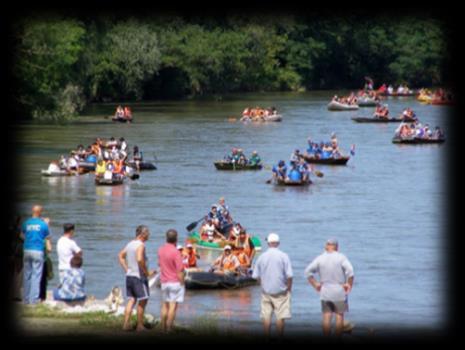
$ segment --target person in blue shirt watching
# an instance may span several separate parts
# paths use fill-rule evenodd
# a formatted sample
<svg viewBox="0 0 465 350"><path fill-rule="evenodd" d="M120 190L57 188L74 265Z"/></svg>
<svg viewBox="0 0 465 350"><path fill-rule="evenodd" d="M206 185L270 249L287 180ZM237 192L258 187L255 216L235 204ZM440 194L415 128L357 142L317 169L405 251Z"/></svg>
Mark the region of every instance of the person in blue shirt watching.
<svg viewBox="0 0 465 350"><path fill-rule="evenodd" d="M44 261L44 253L46 245L51 249L49 226L48 227L49 219L47 218L43 219L41 216L43 208L39 205L34 205L32 209L32 217L25 221L22 226L22 231L25 237L24 244L24 300L25 304L35 304L39 302L40 282L42 277Z"/></svg>
<svg viewBox="0 0 465 350"><path fill-rule="evenodd" d="M63 301L68 302L72 302L85 301L86 297L85 290L85 274L81 267L82 267L83 260L81 256L75 255L70 261L70 269L66 269L63 277L63 281L58 288L54 289L53 294L55 300Z"/></svg>
<svg viewBox="0 0 465 350"><path fill-rule="evenodd" d="M284 160L280 160L277 166L274 166L272 170L273 174L273 178L276 180L280 180L284 181L286 178L287 172L287 168L285 164Z"/></svg>

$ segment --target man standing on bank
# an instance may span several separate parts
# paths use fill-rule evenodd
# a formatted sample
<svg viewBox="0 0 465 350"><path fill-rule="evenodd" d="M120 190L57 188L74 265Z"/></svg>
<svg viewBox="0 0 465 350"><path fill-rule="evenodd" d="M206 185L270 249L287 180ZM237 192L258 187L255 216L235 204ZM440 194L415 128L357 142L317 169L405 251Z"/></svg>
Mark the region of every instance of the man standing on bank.
<svg viewBox="0 0 465 350"><path fill-rule="evenodd" d="M311 262L306 268L304 273L309 282L320 295L321 304L323 316L322 320L323 332L324 335L330 335L331 327L331 320L334 313L336 317L336 322L335 335L338 336L342 335L344 324L344 314L348 309L348 301L347 297L352 288L354 279L354 273L352 265L345 255L338 252L338 241L333 238L327 240L325 247L325 251ZM314 276L317 272L319 275L319 283Z"/></svg>
<svg viewBox="0 0 465 350"><path fill-rule="evenodd" d="M282 336L284 331L285 319L291 319L291 294L293 273L291 263L287 254L278 249L280 242L280 237L275 233L270 233L267 238L268 250L258 258L254 267L252 277L260 281L262 291L261 306L261 317L263 321L265 335L269 337L271 328L271 318L274 311L276 319L276 325L279 336Z"/></svg>
<svg viewBox="0 0 465 350"><path fill-rule="evenodd" d="M172 330L176 314L178 304L184 301L185 288L184 285L184 267L180 251L176 248L177 242L177 231L173 229L169 229L166 233L166 244L159 248L158 253L158 259L160 270L160 277L162 298L161 315L160 314L162 330L165 332L169 332Z"/></svg>
<svg viewBox="0 0 465 350"><path fill-rule="evenodd" d="M148 278L155 274L155 269L149 272L147 266L147 260L145 248L145 242L149 239L150 233L148 227L140 224L136 229L136 235L135 239L128 243L124 249L119 252L119 262L126 274L126 292L128 300L125 311L123 330L133 330L129 323L133 308L137 301L137 322L136 331L142 331L147 329L144 326L144 316L145 308L149 298L149 293Z"/></svg>

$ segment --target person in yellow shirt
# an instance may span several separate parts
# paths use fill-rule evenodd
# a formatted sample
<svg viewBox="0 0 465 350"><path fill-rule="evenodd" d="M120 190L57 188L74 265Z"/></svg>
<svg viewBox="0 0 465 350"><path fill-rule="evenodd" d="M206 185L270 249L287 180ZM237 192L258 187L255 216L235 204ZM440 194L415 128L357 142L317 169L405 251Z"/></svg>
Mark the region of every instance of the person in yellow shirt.
<svg viewBox="0 0 465 350"><path fill-rule="evenodd" d="M99 159L98 163L97 161L96 171L95 169L96 176L97 178L102 177L103 177L106 170L106 163L103 159Z"/></svg>

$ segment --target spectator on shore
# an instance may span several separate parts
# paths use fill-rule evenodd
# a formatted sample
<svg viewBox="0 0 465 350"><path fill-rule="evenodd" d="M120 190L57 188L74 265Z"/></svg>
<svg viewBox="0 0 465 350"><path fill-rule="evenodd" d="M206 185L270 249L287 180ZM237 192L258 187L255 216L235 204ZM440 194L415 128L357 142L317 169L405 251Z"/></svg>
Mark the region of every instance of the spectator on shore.
<svg viewBox="0 0 465 350"><path fill-rule="evenodd" d="M83 260L80 255L74 255L69 262L70 268L66 269L62 277L62 281L59 287L55 289L53 295L55 300L63 301L68 302L80 302L85 301L86 297L85 290L85 274L82 268Z"/></svg>
<svg viewBox="0 0 465 350"><path fill-rule="evenodd" d="M176 314L178 304L184 301L185 288L184 285L184 268L181 253L176 249L177 239L177 231L173 229L169 229L166 233L166 242L158 251L158 261L160 269L160 276L162 299L161 314L160 314L162 330L165 332L169 332L172 330Z"/></svg>
<svg viewBox="0 0 465 350"><path fill-rule="evenodd" d="M282 336L284 332L285 320L291 318L291 293L293 277L293 273L291 263L288 255L279 249L280 239L276 233L270 233L267 238L269 248L266 252L259 256L254 267L252 277L260 281L262 291L261 306L261 317L263 321L264 331L267 336L270 336L272 314L274 313L276 318L276 325L279 335Z"/></svg>
<svg viewBox="0 0 465 350"><path fill-rule="evenodd" d="M149 297L149 293L148 278L155 274L155 270L149 271L147 265L147 259L145 247L145 242L149 239L150 235L149 228L143 225L139 225L136 229L136 235L135 239L128 243L119 253L119 262L126 274L126 292L128 300L125 310L124 319L123 330L133 330L129 323L133 308L137 302L137 322L136 331L142 331L147 329L144 326L144 313Z"/></svg>
<svg viewBox="0 0 465 350"><path fill-rule="evenodd" d="M345 255L338 252L338 241L335 239L328 239L325 246L325 251L311 262L306 268L304 273L309 282L320 295L321 305L323 316L322 320L323 334L330 335L331 327L331 320L334 313L336 317L336 321L335 336L341 336L344 326L344 314L348 309L348 295L352 289L354 278L354 273L352 265ZM319 274L319 283L314 276L315 274Z"/></svg>
<svg viewBox="0 0 465 350"><path fill-rule="evenodd" d="M76 243L73 239L75 226L71 223L67 223L63 225L64 231L62 236L57 242L57 252L59 264L58 266L60 281L60 283L63 283L63 277L66 271L71 268L70 263L71 259L75 256L82 256L82 250Z"/></svg>
<svg viewBox="0 0 465 350"><path fill-rule="evenodd" d="M43 272L44 258L44 252L46 245L46 240L50 244L49 222L48 218L42 218L41 216L43 209L41 205L34 205L32 209L32 217L25 221L22 227L22 231L25 237L24 246L24 304L35 304L39 302L40 284Z"/></svg>

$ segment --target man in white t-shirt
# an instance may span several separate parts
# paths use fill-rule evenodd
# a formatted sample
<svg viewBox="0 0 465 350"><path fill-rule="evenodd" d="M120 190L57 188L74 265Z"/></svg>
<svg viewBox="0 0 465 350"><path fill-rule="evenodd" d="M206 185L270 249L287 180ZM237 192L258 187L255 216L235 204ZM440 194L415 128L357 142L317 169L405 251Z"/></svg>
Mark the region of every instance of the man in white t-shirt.
<svg viewBox="0 0 465 350"><path fill-rule="evenodd" d="M71 268L70 266L70 262L73 257L77 255L82 257L82 249L77 245L75 241L71 239L74 234L74 224L66 223L64 226L64 233L62 237L58 240L57 245L57 251L59 264L58 267L59 272L60 282L61 283L66 270Z"/></svg>

